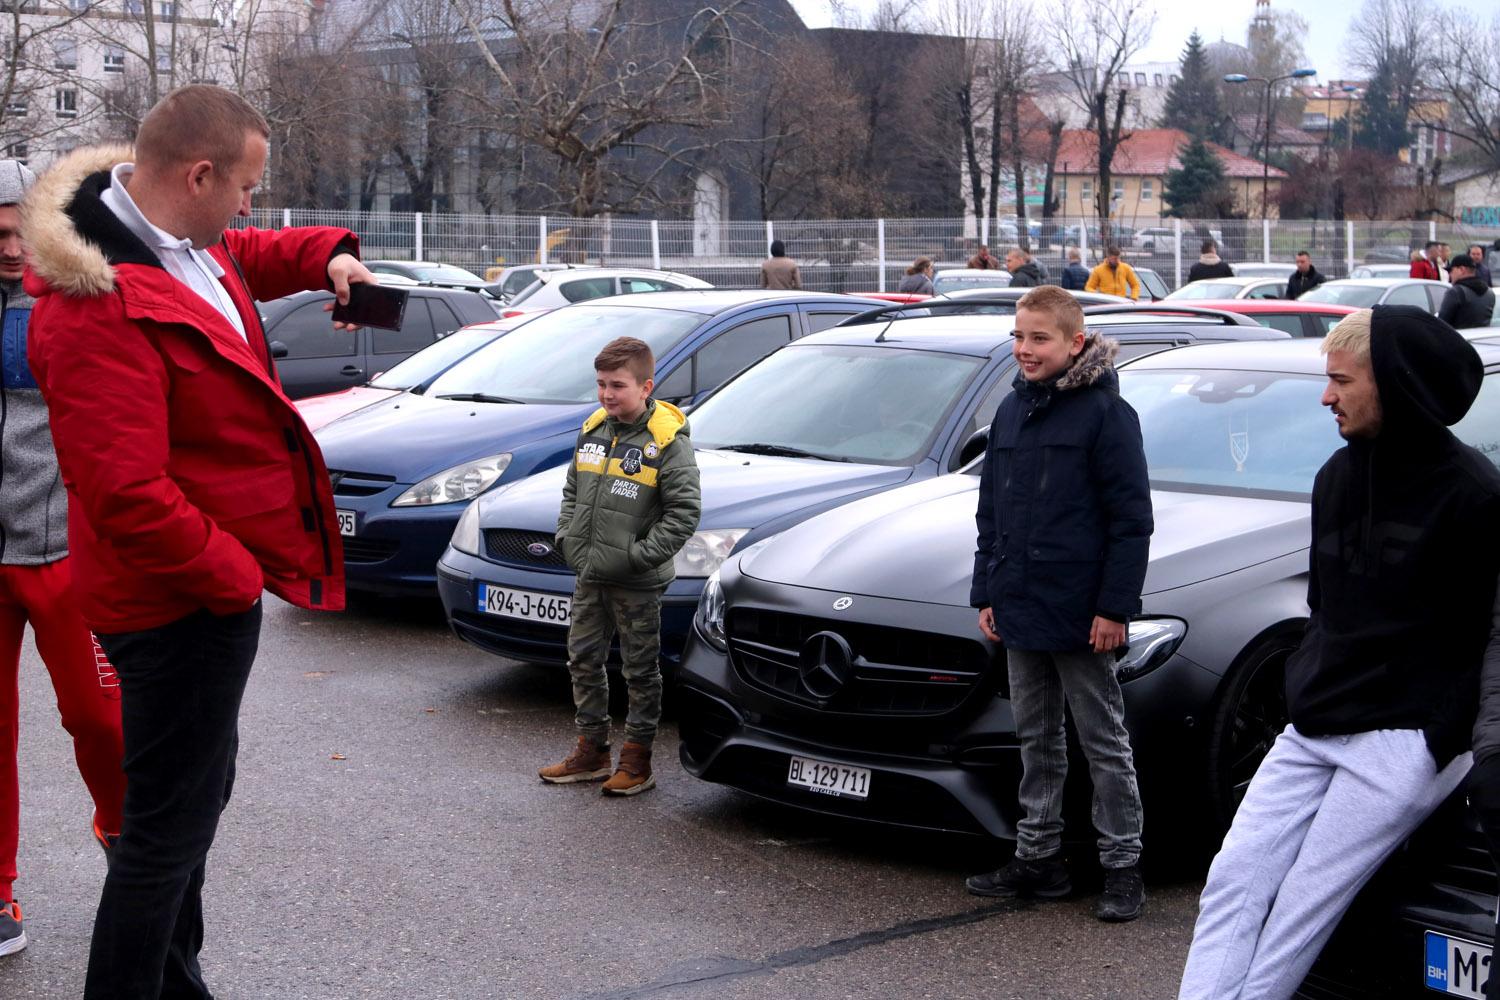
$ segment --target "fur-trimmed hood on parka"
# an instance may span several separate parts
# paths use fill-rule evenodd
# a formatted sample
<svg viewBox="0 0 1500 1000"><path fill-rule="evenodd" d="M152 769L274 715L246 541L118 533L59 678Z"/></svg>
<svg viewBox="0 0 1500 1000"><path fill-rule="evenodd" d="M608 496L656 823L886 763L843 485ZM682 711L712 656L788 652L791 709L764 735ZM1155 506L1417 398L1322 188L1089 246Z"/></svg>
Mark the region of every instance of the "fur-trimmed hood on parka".
<svg viewBox="0 0 1500 1000"><path fill-rule="evenodd" d="M125 144L79 148L42 173L22 204L22 228L31 252L31 269L35 280L28 282L33 295L55 292L72 297L92 297L110 293L115 289L115 264L128 262L161 266L159 258L122 223L99 198L110 183L110 172L119 163L133 161L133 149Z"/></svg>
<svg viewBox="0 0 1500 1000"><path fill-rule="evenodd" d="M1114 361L1119 349L1119 343L1098 333L1090 333L1087 337L1082 350L1070 367L1057 378L1056 390L1063 391L1097 384L1108 375L1108 381L1115 385Z"/></svg>

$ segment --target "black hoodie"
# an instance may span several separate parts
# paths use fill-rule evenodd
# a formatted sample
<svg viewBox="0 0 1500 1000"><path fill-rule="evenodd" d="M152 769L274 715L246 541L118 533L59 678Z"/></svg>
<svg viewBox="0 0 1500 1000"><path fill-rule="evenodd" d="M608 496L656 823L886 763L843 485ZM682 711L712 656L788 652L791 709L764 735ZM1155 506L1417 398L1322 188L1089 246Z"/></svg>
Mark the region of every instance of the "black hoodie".
<svg viewBox="0 0 1500 1000"><path fill-rule="evenodd" d="M1316 478L1312 500L1312 545L1308 601L1313 613L1303 641L1286 666L1286 697L1291 721L1303 735L1321 736L1387 729L1421 729L1439 768L1467 748L1477 700L1477 675L1488 636L1500 565L1500 470L1482 454L1457 440L1447 428L1464 417L1478 393L1484 372L1476 351L1451 327L1416 306L1376 306L1372 315L1371 358L1383 413L1382 429L1374 439L1352 440L1329 459Z"/></svg>
<svg viewBox="0 0 1500 1000"><path fill-rule="evenodd" d="M1476 276L1457 280L1447 292L1438 312L1440 318L1457 328L1487 327L1492 319L1495 302L1495 293Z"/></svg>

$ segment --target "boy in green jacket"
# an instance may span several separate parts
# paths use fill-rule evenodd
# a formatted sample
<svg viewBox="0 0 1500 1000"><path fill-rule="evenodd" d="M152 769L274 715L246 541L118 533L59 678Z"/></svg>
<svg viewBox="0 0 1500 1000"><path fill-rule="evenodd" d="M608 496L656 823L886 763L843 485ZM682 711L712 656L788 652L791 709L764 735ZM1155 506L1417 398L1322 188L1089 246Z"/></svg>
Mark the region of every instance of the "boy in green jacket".
<svg viewBox="0 0 1500 1000"><path fill-rule="evenodd" d="M595 359L600 408L584 422L567 476L556 541L576 577L567 645L576 710L577 746L563 762L540 769L541 780L558 784L605 779L604 794L631 796L655 787L650 754L661 711L662 683L659 664L661 594L674 577L673 559L697 528L701 511L699 479L685 415L673 405L651 399L655 361L650 346L637 338L621 337L607 344ZM611 774L609 691L605 665L614 633L618 632L629 705L618 768Z"/></svg>

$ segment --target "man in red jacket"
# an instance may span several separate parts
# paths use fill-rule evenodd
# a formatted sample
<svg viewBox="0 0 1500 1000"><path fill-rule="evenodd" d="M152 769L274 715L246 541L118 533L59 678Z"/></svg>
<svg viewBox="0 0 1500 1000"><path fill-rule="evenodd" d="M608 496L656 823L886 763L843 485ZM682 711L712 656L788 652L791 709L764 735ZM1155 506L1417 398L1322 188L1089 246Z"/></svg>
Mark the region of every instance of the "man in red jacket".
<svg viewBox="0 0 1500 1000"><path fill-rule="evenodd" d="M127 783L123 822L97 913L84 996L88 998L209 998L198 963L204 863L233 782L239 707L258 642L263 588L300 607L336 610L343 606L342 558L329 478L315 441L280 388L254 302L324 286L347 302L349 282L375 280L357 259L357 239L343 229L224 230L236 215L245 216L265 165L268 129L263 118L240 98L215 86L194 85L171 92L142 121L135 148L86 148L67 156L36 183L24 207L32 251L31 365L45 398L69 505L69 535L80 607L119 674Z"/></svg>
<svg viewBox="0 0 1500 1000"><path fill-rule="evenodd" d="M1425 244L1423 256L1419 257L1411 263L1409 274L1411 278L1434 280L1443 280L1439 265L1440 250L1442 245L1434 241L1430 241Z"/></svg>

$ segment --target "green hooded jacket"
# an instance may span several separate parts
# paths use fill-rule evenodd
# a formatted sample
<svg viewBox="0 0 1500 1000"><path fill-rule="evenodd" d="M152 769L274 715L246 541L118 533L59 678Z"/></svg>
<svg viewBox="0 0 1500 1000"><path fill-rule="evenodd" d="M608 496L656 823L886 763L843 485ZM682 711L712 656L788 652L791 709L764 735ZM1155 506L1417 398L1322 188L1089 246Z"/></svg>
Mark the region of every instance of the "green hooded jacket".
<svg viewBox="0 0 1500 1000"><path fill-rule="evenodd" d="M601 407L584 422L568 472L555 540L580 582L640 589L662 589L674 579L673 558L697 529L701 512L699 477L685 415L671 404L650 399L646 411L632 424L617 423Z"/></svg>

